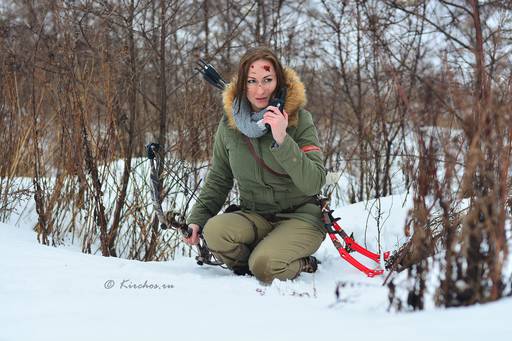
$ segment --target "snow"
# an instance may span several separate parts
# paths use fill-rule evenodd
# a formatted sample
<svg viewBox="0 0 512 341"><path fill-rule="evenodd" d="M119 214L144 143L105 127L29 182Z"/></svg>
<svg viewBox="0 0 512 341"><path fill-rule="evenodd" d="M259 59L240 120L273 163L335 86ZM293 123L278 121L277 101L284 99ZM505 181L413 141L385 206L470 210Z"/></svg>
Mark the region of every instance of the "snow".
<svg viewBox="0 0 512 341"><path fill-rule="evenodd" d="M302 275L294 281L275 281L269 286L262 285L253 277L237 277L227 270L216 267L198 266L192 258L181 257L169 262L144 262L82 254L72 245L56 248L38 244L29 221L18 223L0 224L0 341L31 340L173 340L348 340L352 339L407 340L478 340L504 337L512 332L508 319L512 306L512 299L506 298L491 304L455 309L436 309L430 303L424 312L388 312L387 288L382 285L383 277L367 278L340 258L327 237L316 255L322 262L317 273ZM383 248L392 249L404 241L403 226L411 198L399 195L375 201L336 208L335 215L341 217L340 224L363 244L365 232L368 248L377 249L377 209L380 205ZM334 295L338 285L339 299Z"/></svg>

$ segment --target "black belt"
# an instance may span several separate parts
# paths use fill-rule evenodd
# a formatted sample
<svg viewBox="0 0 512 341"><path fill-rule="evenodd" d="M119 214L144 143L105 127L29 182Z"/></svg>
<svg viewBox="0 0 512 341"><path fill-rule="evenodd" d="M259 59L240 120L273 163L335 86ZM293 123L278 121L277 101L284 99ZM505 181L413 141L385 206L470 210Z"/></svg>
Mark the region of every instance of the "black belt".
<svg viewBox="0 0 512 341"><path fill-rule="evenodd" d="M293 213L301 207L307 204L314 204L320 206L321 204L320 200L319 200L318 196L308 197L305 201L297 205L288 208L279 212L275 213L259 213L255 212L264 218L268 221L272 222L276 222L286 218L277 217L277 214L284 214ZM225 209L224 213L230 213L235 212L241 210L240 206L232 204L227 208Z"/></svg>

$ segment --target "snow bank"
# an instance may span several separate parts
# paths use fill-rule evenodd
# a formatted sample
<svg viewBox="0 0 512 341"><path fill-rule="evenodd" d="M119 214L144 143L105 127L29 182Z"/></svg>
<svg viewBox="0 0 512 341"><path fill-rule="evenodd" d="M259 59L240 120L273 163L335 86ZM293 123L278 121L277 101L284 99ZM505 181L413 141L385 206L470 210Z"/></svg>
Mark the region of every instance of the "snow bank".
<svg viewBox="0 0 512 341"><path fill-rule="evenodd" d="M192 258L182 258L168 262L144 262L82 254L70 247L53 248L39 245L29 227L0 224L0 341L31 340L141 340L347 340L355 338L364 340L376 338L387 340L450 340L454 339L477 340L504 337L512 332L512 327L508 322L508 313L512 308L512 299L505 299L488 305L446 310L434 309L418 313L388 313L387 288L382 286L383 277L369 279L341 259L327 238L317 254L322 263L317 273L301 275L296 281L276 282L269 286L262 285L252 277L237 277L227 270L213 267L198 267ZM369 202L338 208L334 215L342 217L341 225L361 242L366 230L367 243L371 250L376 246L376 231L377 221L372 215L377 204ZM380 200L381 226L383 233L382 242L386 247L393 246L401 236L409 200L401 195ZM335 287L339 287L339 298L335 296Z"/></svg>

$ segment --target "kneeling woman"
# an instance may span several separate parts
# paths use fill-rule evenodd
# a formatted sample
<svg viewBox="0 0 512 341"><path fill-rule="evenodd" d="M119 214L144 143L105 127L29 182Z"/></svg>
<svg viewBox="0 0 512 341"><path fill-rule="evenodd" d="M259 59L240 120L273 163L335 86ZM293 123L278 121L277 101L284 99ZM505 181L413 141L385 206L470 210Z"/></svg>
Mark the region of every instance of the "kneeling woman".
<svg viewBox="0 0 512 341"><path fill-rule="evenodd" d="M197 244L201 230L210 251L237 274L251 273L262 282L270 283L276 278L281 280L294 279L302 272L315 272L317 267L316 259L311 256L319 247L325 236L322 227L320 207L316 204L315 199L325 182L325 170L316 130L310 113L302 108L306 101L304 86L293 70L283 68L274 53L269 48L259 47L248 50L241 59L237 76L224 91L223 98L225 112L215 136L212 164L199 197L188 218L189 226L194 234L184 241L191 245ZM235 178L238 185L240 194L240 211L218 214L233 186ZM284 110L268 104L283 87L286 91Z"/></svg>

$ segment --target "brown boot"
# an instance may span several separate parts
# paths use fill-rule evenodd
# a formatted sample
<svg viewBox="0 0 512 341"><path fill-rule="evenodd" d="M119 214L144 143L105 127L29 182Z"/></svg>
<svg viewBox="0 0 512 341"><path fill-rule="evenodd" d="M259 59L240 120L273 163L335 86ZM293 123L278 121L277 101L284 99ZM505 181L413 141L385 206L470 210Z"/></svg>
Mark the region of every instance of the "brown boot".
<svg viewBox="0 0 512 341"><path fill-rule="evenodd" d="M300 272L312 273L316 272L318 268L318 264L322 263L313 256L307 256L309 257L302 258L300 261L301 265L300 266Z"/></svg>

